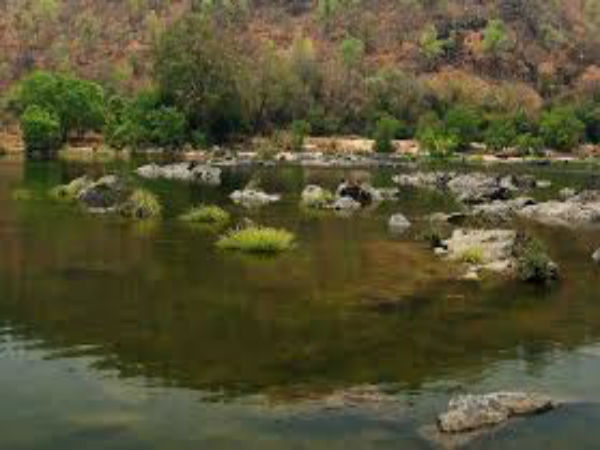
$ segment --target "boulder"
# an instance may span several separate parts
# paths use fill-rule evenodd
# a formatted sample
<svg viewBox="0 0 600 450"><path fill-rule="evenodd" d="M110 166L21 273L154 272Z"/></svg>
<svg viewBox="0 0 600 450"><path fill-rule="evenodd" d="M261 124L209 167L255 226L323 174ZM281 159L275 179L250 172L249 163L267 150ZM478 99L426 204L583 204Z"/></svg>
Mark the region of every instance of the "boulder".
<svg viewBox="0 0 600 450"><path fill-rule="evenodd" d="M553 409L557 404L548 396L533 393L515 392L498 392L482 395L461 395L450 400L447 411L439 415L437 423L440 431L444 433L464 433L500 424L515 416L538 414Z"/></svg>
<svg viewBox="0 0 600 450"><path fill-rule="evenodd" d="M470 271L474 268L488 270L496 272L507 272L513 270L515 266L514 248L516 243L517 233L512 230L494 229L496 230L471 229L455 229L450 238L443 242L442 246L447 249L447 258L450 260L464 262L470 264Z"/></svg>
<svg viewBox="0 0 600 450"><path fill-rule="evenodd" d="M131 190L126 180L115 175L107 175L94 182L83 189L78 196L78 200L89 209L95 211L108 211L117 207L118 204L126 200Z"/></svg>
<svg viewBox="0 0 600 450"><path fill-rule="evenodd" d="M510 200L495 200L489 203L486 203L474 206L472 215L500 220L507 220L518 211L527 206L535 205L536 201L532 198L528 197L520 197Z"/></svg>
<svg viewBox="0 0 600 450"><path fill-rule="evenodd" d="M527 206L516 212L519 216L549 225L557 225L571 227L600 224L600 202L596 203L581 203L570 199L566 201L551 201Z"/></svg>
<svg viewBox="0 0 600 450"><path fill-rule="evenodd" d="M381 201L381 198L377 190L367 183L359 184L344 182L337 187L336 194L337 199L346 197L350 198L362 206L366 206L372 203Z"/></svg>
<svg viewBox="0 0 600 450"><path fill-rule="evenodd" d="M398 213L391 216L388 222L388 225L391 231L396 233L400 232L404 232L406 230L411 227L411 223L402 213Z"/></svg>
<svg viewBox="0 0 600 450"><path fill-rule="evenodd" d="M454 225L460 225L464 223L470 216L470 214L462 212L446 213L439 212L431 214L428 218L431 223L436 223L440 224L442 223L446 223Z"/></svg>
<svg viewBox="0 0 600 450"><path fill-rule="evenodd" d="M445 188L448 182L454 177L455 173L437 172L415 172L417 173L405 174L401 174L393 177L393 182L404 187L425 188L429 188L433 189L438 188Z"/></svg>
<svg viewBox="0 0 600 450"><path fill-rule="evenodd" d="M221 168L197 164L195 161L189 162L176 163L162 166L153 163L138 168L136 172L140 177L150 179L163 179L184 181L193 182L197 182L210 185L218 185L221 181Z"/></svg>
<svg viewBox="0 0 600 450"><path fill-rule="evenodd" d="M450 180L447 185L448 189L456 196L459 201L470 204L476 204L499 199L504 200L510 198L513 192L517 190L512 184L504 183L494 177L481 173L475 173L458 175Z"/></svg>
<svg viewBox="0 0 600 450"><path fill-rule="evenodd" d="M597 263L600 264L600 248L598 248L592 255L592 260Z"/></svg>
<svg viewBox="0 0 600 450"><path fill-rule="evenodd" d="M229 196L234 203L239 204L245 207L256 207L279 201L281 198L281 196L277 194L268 194L263 191L256 189L246 189L242 190L236 190Z"/></svg>

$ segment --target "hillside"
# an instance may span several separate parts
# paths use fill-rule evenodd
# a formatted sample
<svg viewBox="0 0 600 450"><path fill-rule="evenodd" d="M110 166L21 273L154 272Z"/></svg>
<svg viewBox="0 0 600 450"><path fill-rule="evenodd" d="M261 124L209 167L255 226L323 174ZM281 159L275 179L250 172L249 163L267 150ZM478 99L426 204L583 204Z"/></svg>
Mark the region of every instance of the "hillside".
<svg viewBox="0 0 600 450"><path fill-rule="evenodd" d="M319 58L326 60L337 50L341 42L348 37L359 39L364 45L367 64L371 66L393 65L418 73L435 71L448 66L487 77L524 81L546 97L575 83L588 68L600 60L600 0L498 0L485 2L478 0L273 0L0 0L0 88L4 88L34 67L55 70L71 70L82 76L122 90L131 90L147 82L151 71L149 52L160 33L178 18L193 10L203 10L219 16L239 41L254 43L273 42L277 48L287 48L298 34L312 38Z"/></svg>

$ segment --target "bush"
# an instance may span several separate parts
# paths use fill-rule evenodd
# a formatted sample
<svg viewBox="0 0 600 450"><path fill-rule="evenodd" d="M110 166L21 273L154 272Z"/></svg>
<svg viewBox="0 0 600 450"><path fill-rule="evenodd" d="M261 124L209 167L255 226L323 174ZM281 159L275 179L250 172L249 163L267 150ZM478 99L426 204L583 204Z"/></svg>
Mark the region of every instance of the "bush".
<svg viewBox="0 0 600 450"><path fill-rule="evenodd" d="M430 126L420 130L417 135L417 140L422 148L428 151L433 158L446 158L451 156L459 147L459 139L455 134L450 133L440 126Z"/></svg>
<svg viewBox="0 0 600 450"><path fill-rule="evenodd" d="M405 128L402 122L390 116L383 116L377 121L374 139L375 137L375 151L379 153L392 153L394 150L393 140L397 138L398 134Z"/></svg>
<svg viewBox="0 0 600 450"><path fill-rule="evenodd" d="M122 216L133 219L145 219L156 218L160 216L162 212L162 207L157 197L152 193L143 189L138 189L133 192L129 198L121 207L119 211Z"/></svg>
<svg viewBox="0 0 600 450"><path fill-rule="evenodd" d="M549 111L543 113L540 122L540 134L545 145L551 148L559 150L571 150L581 142L585 132L585 125L577 116L573 108L566 107L557 107Z"/></svg>
<svg viewBox="0 0 600 450"><path fill-rule="evenodd" d="M228 212L217 206L200 206L198 207L194 207L180 217L181 221L189 222L207 224L225 224L230 221L230 215Z"/></svg>
<svg viewBox="0 0 600 450"><path fill-rule="evenodd" d="M469 107L459 105L453 107L446 113L445 120L445 125L448 135L454 136L458 141L458 149L463 150L467 149L471 143L477 140L480 136L480 128L482 123L481 114Z"/></svg>
<svg viewBox="0 0 600 450"><path fill-rule="evenodd" d="M20 122L25 148L29 154L39 152L47 156L60 148L61 138L60 124L55 115L40 107L35 105L28 107L21 117Z"/></svg>
<svg viewBox="0 0 600 450"><path fill-rule="evenodd" d="M217 246L222 249L229 250L235 250L252 253L276 253L288 250L292 248L295 238L292 233L282 229L252 226L239 230L233 231L223 237L217 242Z"/></svg>
<svg viewBox="0 0 600 450"><path fill-rule="evenodd" d="M304 142L306 137L310 132L310 125L307 121L301 120L295 120L291 125L291 146L294 151L302 151L304 148Z"/></svg>
<svg viewBox="0 0 600 450"><path fill-rule="evenodd" d="M544 246L540 241L533 239L521 237L518 243L516 252L517 256L517 273L520 280L533 283L546 283L558 279L558 268L548 255Z"/></svg>
<svg viewBox="0 0 600 450"><path fill-rule="evenodd" d="M76 200L81 192L93 182L87 176L83 176L73 180L67 184L57 186L51 189L49 193L52 198L56 200L68 202L72 202Z"/></svg>
<svg viewBox="0 0 600 450"><path fill-rule="evenodd" d="M514 119L510 117L494 117L489 123L484 136L484 142L488 148L497 151L503 150L515 144L517 137L517 128Z"/></svg>
<svg viewBox="0 0 600 450"><path fill-rule="evenodd" d="M468 264L478 265L483 263L483 251L481 247L475 246L465 250L460 256L459 259L461 261Z"/></svg>
<svg viewBox="0 0 600 450"><path fill-rule="evenodd" d="M524 133L518 135L515 140L515 146L521 154L526 155L533 155L540 156L542 152L544 145L543 139L530 133Z"/></svg>

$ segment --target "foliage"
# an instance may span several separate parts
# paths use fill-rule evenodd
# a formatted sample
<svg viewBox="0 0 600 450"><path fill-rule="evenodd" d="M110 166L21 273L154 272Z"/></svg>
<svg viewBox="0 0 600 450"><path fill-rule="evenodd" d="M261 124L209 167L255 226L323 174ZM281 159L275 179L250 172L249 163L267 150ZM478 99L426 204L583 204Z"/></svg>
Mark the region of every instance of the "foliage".
<svg viewBox="0 0 600 450"><path fill-rule="evenodd" d="M303 120L295 120L291 125L291 129L292 149L295 151L302 151L304 148L304 143L306 136L310 134L311 129L310 125L307 121Z"/></svg>
<svg viewBox="0 0 600 450"><path fill-rule="evenodd" d="M517 272L518 276L522 281L534 283L546 283L558 278L558 269L556 265L549 257L543 244L538 240L529 238L521 237L516 249L517 257Z"/></svg>
<svg viewBox="0 0 600 450"><path fill-rule="evenodd" d="M136 189L125 203L120 207L119 211L122 216L132 219L148 219L161 217L162 207L157 197L149 191L144 189Z"/></svg>
<svg viewBox="0 0 600 450"><path fill-rule="evenodd" d="M88 186L90 185L91 181L88 177L84 176L72 180L72 181L67 184L57 186L51 189L49 193L52 198L59 201L72 202L76 200L81 192Z"/></svg>
<svg viewBox="0 0 600 450"><path fill-rule="evenodd" d="M398 120L390 116L385 115L377 121L375 133L375 151L379 153L390 153L394 151L393 141L403 129L403 124Z"/></svg>
<svg viewBox="0 0 600 450"><path fill-rule="evenodd" d="M223 209L215 205L203 205L198 207L194 207L184 214L180 216L180 220L187 222L210 224L216 224L220 225L228 223L230 221L231 217L229 213Z"/></svg>
<svg viewBox="0 0 600 450"><path fill-rule="evenodd" d="M55 115L36 105L32 105L27 108L21 117L20 124L26 149L28 153L34 153L39 152L44 155L49 155L60 147L61 140L60 137L60 124Z"/></svg>
<svg viewBox="0 0 600 450"><path fill-rule="evenodd" d="M69 76L39 71L33 73L22 80L19 86L16 99L18 111L22 113L32 106L37 106L42 108L54 115L58 121L61 131L61 139L65 141L71 131L81 134L87 131L95 131L100 130L104 122L104 91L100 86L92 82Z"/></svg>
<svg viewBox="0 0 600 450"><path fill-rule="evenodd" d="M32 199L33 199L33 193L31 190L23 188L19 188L12 191L11 196L12 200L17 201L28 201Z"/></svg>
<svg viewBox="0 0 600 450"><path fill-rule="evenodd" d="M417 139L421 147L422 148L428 151L433 158L449 158L459 147L459 140L457 136L449 132L442 127L437 127L434 126L421 128L417 135Z"/></svg>
<svg viewBox="0 0 600 450"><path fill-rule="evenodd" d="M295 237L292 233L283 229L252 226L233 231L225 235L217 242L217 246L222 249L229 250L236 250L251 253L276 253L288 250L292 248L294 243Z"/></svg>
<svg viewBox="0 0 600 450"><path fill-rule="evenodd" d="M527 155L540 155L543 149L544 143L542 138L531 133L522 133L517 136L515 140L515 146L522 154Z"/></svg>
<svg viewBox="0 0 600 450"><path fill-rule="evenodd" d="M556 107L543 113L540 122L540 134L546 146L559 150L571 150L580 143L584 136L585 130L585 125L577 116L574 109L569 107Z"/></svg>
<svg viewBox="0 0 600 450"><path fill-rule="evenodd" d="M496 20L490 20L483 32L482 49L487 53L495 55L510 49L511 43L506 26L502 20L494 19Z"/></svg>
<svg viewBox="0 0 600 450"><path fill-rule="evenodd" d="M477 140L480 136L480 128L482 124L481 115L472 108L466 106L458 105L453 107L446 113L445 120L445 125L448 135L453 136L457 139L458 150L462 150L467 149L471 143Z"/></svg>
<svg viewBox="0 0 600 450"><path fill-rule="evenodd" d="M200 15L188 14L171 26L161 37L155 51L155 77L162 95L185 113L192 128L204 130L214 139L218 141L224 140L234 133L242 131L246 126L247 119L245 106L240 86L241 80L245 75L241 69L241 63L244 59L230 39L209 20Z"/></svg>

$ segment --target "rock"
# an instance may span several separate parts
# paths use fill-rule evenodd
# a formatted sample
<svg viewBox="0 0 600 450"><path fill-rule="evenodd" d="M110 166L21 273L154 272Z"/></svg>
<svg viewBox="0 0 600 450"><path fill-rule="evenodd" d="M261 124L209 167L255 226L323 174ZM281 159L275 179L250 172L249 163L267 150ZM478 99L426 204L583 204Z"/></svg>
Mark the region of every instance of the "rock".
<svg viewBox="0 0 600 450"><path fill-rule="evenodd" d="M119 204L125 201L131 192L130 186L124 179L115 175L109 175L103 177L89 185L80 192L77 199L85 205L89 209L93 212L108 212Z"/></svg>
<svg viewBox="0 0 600 450"><path fill-rule="evenodd" d="M481 216L501 220L507 220L518 211L527 206L536 204L536 202L533 198L527 197L520 197L515 199L503 201L504 200L497 200L479 205L475 205L473 209L473 216Z"/></svg>
<svg viewBox="0 0 600 450"><path fill-rule="evenodd" d="M481 173L475 173L458 175L448 182L447 187L456 196L459 201L470 204L475 204L498 199L504 200L509 198L516 189L512 184L502 183L497 178Z"/></svg>
<svg viewBox="0 0 600 450"><path fill-rule="evenodd" d="M340 198L347 197L357 202L362 206L366 206L372 203L381 201L381 198L378 192L369 184L365 183L358 185L353 183L343 182L338 187L336 191L336 197Z"/></svg>
<svg viewBox="0 0 600 450"><path fill-rule="evenodd" d="M427 188L445 188L448 182L454 177L455 173L435 172L417 172L410 174L402 174L393 177L393 182L404 187Z"/></svg>
<svg viewBox="0 0 600 450"><path fill-rule="evenodd" d="M568 188L564 188L559 191L559 196L562 200L566 200L570 198L575 196L577 193L576 189L566 187Z"/></svg>
<svg viewBox="0 0 600 450"><path fill-rule="evenodd" d="M243 190L237 190L232 193L230 197L234 203L239 204L245 207L253 207L262 206L271 203L279 201L281 198L281 196L277 194L268 194L263 191L256 189L245 189Z"/></svg>
<svg viewBox="0 0 600 450"><path fill-rule="evenodd" d="M476 269L472 268L471 268L463 275L462 279L466 281L479 281L479 275Z"/></svg>
<svg viewBox="0 0 600 450"><path fill-rule="evenodd" d="M329 191L317 185L307 185L304 189L301 195L301 204L307 207L316 208L325 208L332 203L334 198L333 194Z"/></svg>
<svg viewBox="0 0 600 450"><path fill-rule="evenodd" d="M600 203L600 190L584 190L576 195L569 198L568 201L577 203L590 204Z"/></svg>
<svg viewBox="0 0 600 450"><path fill-rule="evenodd" d="M218 185L221 181L221 168L204 165L200 165L193 161L191 162L176 163L162 166L153 163L138 168L136 172L140 177L150 179L163 179L184 181L193 182L197 182L210 185Z"/></svg>
<svg viewBox="0 0 600 450"><path fill-rule="evenodd" d="M549 225L557 225L571 227L600 224L600 202L596 203L581 203L570 199L567 201L551 201L527 206L516 212L520 216Z"/></svg>
<svg viewBox="0 0 600 450"><path fill-rule="evenodd" d="M462 395L450 400L447 411L438 416L438 427L441 432L448 433L460 433L473 431L482 428L497 425L508 420L510 417L524 415L538 414L552 409L556 406L552 399L544 395L519 392L499 392L482 395Z"/></svg>
<svg viewBox="0 0 600 450"><path fill-rule="evenodd" d="M515 231L498 229L494 230L460 229L456 229L448 240L444 241L444 245L448 251L447 257L449 260L465 262L478 269L483 269L498 272L507 272L513 269L515 265L514 250L517 235Z"/></svg>
<svg viewBox="0 0 600 450"><path fill-rule="evenodd" d="M448 250L446 248L440 247L435 247L434 250L434 254L437 256L445 256L448 254Z"/></svg>
<svg viewBox="0 0 600 450"><path fill-rule="evenodd" d="M599 264L600 264L600 248L599 248L593 253L592 257L593 261Z"/></svg>
<svg viewBox="0 0 600 450"><path fill-rule="evenodd" d="M389 220L388 225L391 231L396 232L402 232L406 230L411 227L411 223L402 213L398 213L391 216Z"/></svg>
<svg viewBox="0 0 600 450"><path fill-rule="evenodd" d="M552 187L552 182L548 180L538 180L536 183L536 187L540 189L547 189L551 187Z"/></svg>
<svg viewBox="0 0 600 450"><path fill-rule="evenodd" d="M333 210L340 211L352 211L360 209L362 207L361 203L354 200L350 197L344 197L337 198L331 207Z"/></svg>

